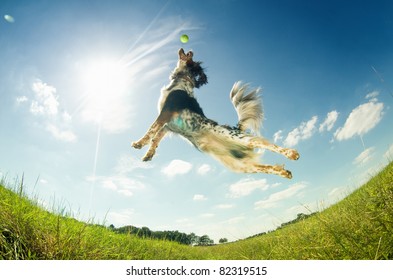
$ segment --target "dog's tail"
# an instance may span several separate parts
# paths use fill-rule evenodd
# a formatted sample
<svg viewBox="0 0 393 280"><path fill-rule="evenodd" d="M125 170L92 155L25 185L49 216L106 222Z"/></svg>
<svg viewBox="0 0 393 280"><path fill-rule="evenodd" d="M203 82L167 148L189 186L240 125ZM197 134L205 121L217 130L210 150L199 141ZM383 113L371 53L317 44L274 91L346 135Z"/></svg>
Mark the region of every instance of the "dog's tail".
<svg viewBox="0 0 393 280"><path fill-rule="evenodd" d="M243 84L240 80L234 84L232 89L230 93L230 97L233 104L238 115L238 126L240 130L244 131L248 129L253 131L254 133L259 134L260 127L261 127L264 115L263 112L261 96L259 93L261 89L259 88L250 89L248 84Z"/></svg>

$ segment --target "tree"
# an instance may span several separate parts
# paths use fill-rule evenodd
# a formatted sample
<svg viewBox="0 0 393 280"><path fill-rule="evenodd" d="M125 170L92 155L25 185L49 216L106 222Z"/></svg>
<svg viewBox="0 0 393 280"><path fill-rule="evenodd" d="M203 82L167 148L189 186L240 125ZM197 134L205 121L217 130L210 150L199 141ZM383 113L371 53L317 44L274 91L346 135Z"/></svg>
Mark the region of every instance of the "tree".
<svg viewBox="0 0 393 280"><path fill-rule="evenodd" d="M226 238L223 238L219 239L219 241L220 245L221 244L229 242L228 241L228 239Z"/></svg>
<svg viewBox="0 0 393 280"><path fill-rule="evenodd" d="M206 246L211 245L215 242L214 241L210 239L211 238L207 235L204 235L200 237L199 240L198 245L202 246Z"/></svg>

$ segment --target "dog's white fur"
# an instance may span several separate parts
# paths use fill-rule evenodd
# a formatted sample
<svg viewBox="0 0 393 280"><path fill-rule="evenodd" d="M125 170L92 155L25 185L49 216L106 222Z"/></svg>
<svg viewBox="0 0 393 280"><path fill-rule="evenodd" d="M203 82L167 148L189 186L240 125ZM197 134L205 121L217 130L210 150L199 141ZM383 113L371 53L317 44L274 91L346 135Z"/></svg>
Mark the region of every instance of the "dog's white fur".
<svg viewBox="0 0 393 280"><path fill-rule="evenodd" d="M292 178L292 174L281 165L263 165L258 162L259 155L254 149L267 149L282 154L293 161L299 158L298 152L293 149L283 148L268 142L267 140L259 136L260 127L263 119L263 111L261 102L260 89L250 89L248 85L240 82L235 83L230 93L230 98L238 115L239 122L236 128L225 125L221 125L206 117L195 98L193 89L207 83L207 79L200 62L193 61L193 52L185 54L183 49L179 49L179 62L170 77L171 83L161 90L161 96L158 103L159 116L142 138L136 142L132 143L133 147L139 149L150 143L150 147L143 159L144 161L151 160L160 141L165 135L169 131L179 134L191 142L197 149L210 155L235 172L254 173L260 172L274 174L287 178Z"/></svg>

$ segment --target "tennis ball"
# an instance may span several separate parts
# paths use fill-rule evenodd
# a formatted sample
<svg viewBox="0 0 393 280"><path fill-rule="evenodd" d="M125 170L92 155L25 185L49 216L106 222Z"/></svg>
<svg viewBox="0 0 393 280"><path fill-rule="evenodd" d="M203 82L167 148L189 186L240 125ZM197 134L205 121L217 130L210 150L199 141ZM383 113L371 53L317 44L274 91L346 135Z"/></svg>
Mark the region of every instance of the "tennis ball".
<svg viewBox="0 0 393 280"><path fill-rule="evenodd" d="M14 23L15 21L15 19L10 15L6 14L5 16L4 14L4 18L7 22L11 23Z"/></svg>
<svg viewBox="0 0 393 280"><path fill-rule="evenodd" d="M183 43L187 43L189 39L188 35L184 34L182 36L181 34L180 41Z"/></svg>

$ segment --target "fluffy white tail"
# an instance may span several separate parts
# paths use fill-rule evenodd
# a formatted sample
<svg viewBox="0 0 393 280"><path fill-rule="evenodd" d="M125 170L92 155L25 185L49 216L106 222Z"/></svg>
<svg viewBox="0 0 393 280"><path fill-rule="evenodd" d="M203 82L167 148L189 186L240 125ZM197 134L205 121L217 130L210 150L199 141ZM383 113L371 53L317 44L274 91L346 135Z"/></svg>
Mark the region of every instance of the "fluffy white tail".
<svg viewBox="0 0 393 280"><path fill-rule="evenodd" d="M230 98L233 104L238 115L239 123L238 121L238 126L240 130L244 131L248 129L253 131L254 133L259 134L260 127L261 127L264 115L263 114L262 101L261 97L259 93L261 89L259 88L249 89L249 84L243 84L240 80L234 84L230 93Z"/></svg>

